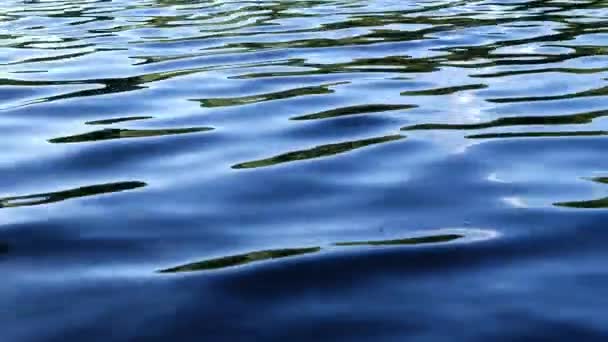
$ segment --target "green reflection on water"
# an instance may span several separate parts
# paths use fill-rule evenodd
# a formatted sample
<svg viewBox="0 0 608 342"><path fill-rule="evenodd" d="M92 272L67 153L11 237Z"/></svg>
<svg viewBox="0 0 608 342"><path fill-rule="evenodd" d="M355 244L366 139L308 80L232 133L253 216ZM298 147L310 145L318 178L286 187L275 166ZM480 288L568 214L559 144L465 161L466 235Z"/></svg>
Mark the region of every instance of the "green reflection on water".
<svg viewBox="0 0 608 342"><path fill-rule="evenodd" d="M397 110L404 109L408 109L415 108L415 105L396 105L374 104L369 104L367 105L361 105L345 107L329 110L312 114L294 117L290 120L309 120L320 119L333 118L337 117L372 113Z"/></svg>
<svg viewBox="0 0 608 342"><path fill-rule="evenodd" d="M277 249L257 251L235 255L204 260L199 262L190 263L157 271L159 273L173 273L212 270L230 267L267 260L291 257L305 254L321 252L322 248L318 247L297 248L289 249ZM464 237L464 235L456 234L443 234L399 239L370 241L338 242L331 245L339 247L356 246L385 246L410 245L440 243L446 243Z"/></svg>
<svg viewBox="0 0 608 342"><path fill-rule="evenodd" d="M502 118L483 123L467 124L419 124L400 128L403 130L469 130L482 129L496 127L514 126L537 125L556 125L581 124L590 123L594 119L608 115L608 110L597 111L570 115L550 116L532 116L510 117Z"/></svg>
<svg viewBox="0 0 608 342"><path fill-rule="evenodd" d="M555 206L563 207L591 209L608 208L608 197L592 200L577 201L561 202L554 203ZM586 178L588 180L599 183L608 184L608 177L596 177L592 178Z"/></svg>
<svg viewBox="0 0 608 342"><path fill-rule="evenodd" d="M125 129L104 129L83 134L64 137L55 138L48 140L51 143L74 143L95 141L128 138L135 138L182 134L207 131L214 129L210 127L195 127L193 128L169 129L139 130Z"/></svg>
<svg viewBox="0 0 608 342"><path fill-rule="evenodd" d="M211 259L166 269L158 271L160 273L166 273L187 272L196 271L217 269L240 265L271 259L276 259L305 254L318 252L322 249L319 247L310 247L308 248L280 249L258 251L242 254Z"/></svg>
<svg viewBox="0 0 608 342"><path fill-rule="evenodd" d="M202 107L215 107L234 106L268 101L285 99L307 95L314 95L329 94L335 92L328 87L347 83L349 82L339 82L341 83L336 83L318 86L304 87L292 89L284 91L247 96L242 97L224 98L198 99L193 101L199 101Z"/></svg>
<svg viewBox="0 0 608 342"><path fill-rule="evenodd" d="M106 125L123 122L129 121L140 120L150 119L154 117L151 116L134 116L130 117L115 118L99 120L85 122L85 124L90 125Z"/></svg>
<svg viewBox="0 0 608 342"><path fill-rule="evenodd" d="M128 182L122 182L108 183L81 187L62 191L21 196L0 198L0 208L28 206L46 204L63 201L74 198L90 196L108 193L118 192L135 189L146 186L147 184L143 182L133 181Z"/></svg>
<svg viewBox="0 0 608 342"><path fill-rule="evenodd" d="M604 72L608 71L608 68L589 68L585 69L577 68L556 67L552 68L546 68L526 70L516 70L499 72L482 74L470 75L470 77L481 78L491 78L500 77L532 74L553 73L578 74L582 75L587 74L592 74L597 73Z"/></svg>
<svg viewBox="0 0 608 342"><path fill-rule="evenodd" d="M466 138L475 139L485 139L508 138L514 138L537 137L565 137L588 136L597 136L608 135L608 131L566 131L564 132L517 132L495 133L482 134L472 135L466 136Z"/></svg>
<svg viewBox="0 0 608 342"><path fill-rule="evenodd" d="M359 58L352 61L343 63L327 64L312 63L305 60L297 59L292 59L286 65L303 68L308 68L311 70L293 71L285 71L265 72L249 73L231 77L235 79L251 79L260 78L322 75L352 73L366 72L373 73L407 73L432 72L438 70L438 63L432 59L420 58L412 58L401 56L387 56L376 58Z"/></svg>
<svg viewBox="0 0 608 342"><path fill-rule="evenodd" d="M387 136L340 143L324 145L318 146L310 149L291 152L275 156L270 158L233 165L232 168L237 169L256 168L270 166L283 163L329 156L338 154L375 144L398 140L405 138L405 136L399 135L391 135Z"/></svg>
<svg viewBox="0 0 608 342"><path fill-rule="evenodd" d="M449 87L430 89L425 90L407 91L401 92L401 95L406 96L423 96L442 95L446 95L453 94L457 92L469 90L477 90L487 88L488 86L484 84L472 84L470 85L466 85Z"/></svg>
<svg viewBox="0 0 608 342"><path fill-rule="evenodd" d="M209 69L207 68L196 68L192 69L153 73L123 78L114 78L82 80L60 80L56 81L42 80L20 80L0 78L0 85L29 87L44 86L77 85L84 85L97 86L93 89L89 89L73 91L48 97L43 97L26 103L21 106L58 101L75 98L87 97L134 91L147 88L146 84L170 79L175 77L191 75Z"/></svg>
<svg viewBox="0 0 608 342"><path fill-rule="evenodd" d="M604 208L608 208L608 196L603 198L594 200L578 201L564 202L560 202L554 203L555 206L575 208L584 208L591 209Z"/></svg>
<svg viewBox="0 0 608 342"><path fill-rule="evenodd" d="M339 242L334 244L336 246L363 246L367 245L371 246L394 245L402 245L419 244L434 243L447 242L455 240L464 237L464 235L452 234L441 235L427 236L407 238L402 239L386 240L364 241L343 242Z"/></svg>
<svg viewBox="0 0 608 342"><path fill-rule="evenodd" d="M574 93L560 95L548 96L524 97L497 98L491 99L485 99L489 102L500 103L512 103L523 102L546 101L550 101L570 99L588 97L604 96L608 95L608 87L603 87L601 88L593 89L585 91Z"/></svg>

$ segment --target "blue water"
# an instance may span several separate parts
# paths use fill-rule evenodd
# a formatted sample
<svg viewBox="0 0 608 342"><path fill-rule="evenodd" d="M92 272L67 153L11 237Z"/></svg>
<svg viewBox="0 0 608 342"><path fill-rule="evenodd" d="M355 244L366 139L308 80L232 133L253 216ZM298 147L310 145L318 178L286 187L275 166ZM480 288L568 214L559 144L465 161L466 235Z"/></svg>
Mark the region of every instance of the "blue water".
<svg viewBox="0 0 608 342"><path fill-rule="evenodd" d="M476 1L318 0L192 1L180 0L3 0L0 11L0 342L145 341L608 341L608 229L608 55L608 5L607 1L483 0Z"/></svg>

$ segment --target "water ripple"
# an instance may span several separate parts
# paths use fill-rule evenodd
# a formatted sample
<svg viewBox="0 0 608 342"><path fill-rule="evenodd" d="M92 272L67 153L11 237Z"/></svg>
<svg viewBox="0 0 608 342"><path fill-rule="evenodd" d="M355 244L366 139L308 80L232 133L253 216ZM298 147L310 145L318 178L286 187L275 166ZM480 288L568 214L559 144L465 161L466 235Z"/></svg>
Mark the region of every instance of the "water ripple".
<svg viewBox="0 0 608 342"><path fill-rule="evenodd" d="M605 264L608 160L602 156L608 148L608 6L605 0L427 0L201 1L171 0L5 0L0 8L0 208L0 266L5 277L0 287L2 342L79 341L322 340L605 341L608 334L602 290L608 286ZM182 277L169 273L205 270ZM463 328L462 322L476 322L476 329Z"/></svg>

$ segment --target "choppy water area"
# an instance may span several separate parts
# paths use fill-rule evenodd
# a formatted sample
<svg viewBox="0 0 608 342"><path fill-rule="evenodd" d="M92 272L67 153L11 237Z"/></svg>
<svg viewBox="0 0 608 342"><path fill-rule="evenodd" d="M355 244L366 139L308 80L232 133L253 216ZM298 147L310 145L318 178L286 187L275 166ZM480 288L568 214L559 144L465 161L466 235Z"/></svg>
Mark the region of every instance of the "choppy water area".
<svg viewBox="0 0 608 342"><path fill-rule="evenodd" d="M483 0L479 1L324 1L190 1L148 0L26 1L4 0L0 8L0 266L0 317L2 342L129 341L569 341L606 341L608 335L607 299L608 187L608 3L604 1Z"/></svg>

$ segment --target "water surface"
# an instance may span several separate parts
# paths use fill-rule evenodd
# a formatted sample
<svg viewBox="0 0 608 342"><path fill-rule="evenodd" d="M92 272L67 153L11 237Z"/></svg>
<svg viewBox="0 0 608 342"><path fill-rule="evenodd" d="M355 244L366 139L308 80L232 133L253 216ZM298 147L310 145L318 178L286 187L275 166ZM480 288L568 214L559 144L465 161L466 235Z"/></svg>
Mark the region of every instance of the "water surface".
<svg viewBox="0 0 608 342"><path fill-rule="evenodd" d="M598 0L427 0L423 1L361 0L190 1L180 0L4 0L0 9L0 271L0 322L3 342L130 341L573 341L607 341L608 333L607 305L608 209L608 3Z"/></svg>

